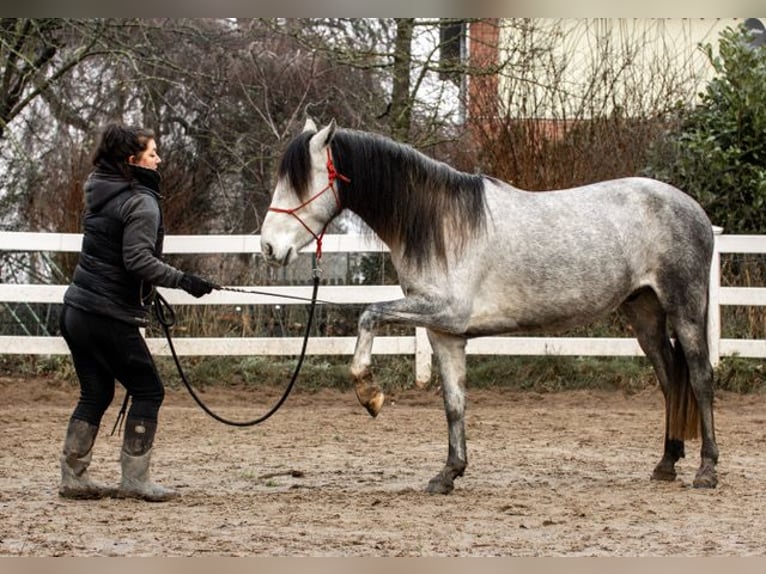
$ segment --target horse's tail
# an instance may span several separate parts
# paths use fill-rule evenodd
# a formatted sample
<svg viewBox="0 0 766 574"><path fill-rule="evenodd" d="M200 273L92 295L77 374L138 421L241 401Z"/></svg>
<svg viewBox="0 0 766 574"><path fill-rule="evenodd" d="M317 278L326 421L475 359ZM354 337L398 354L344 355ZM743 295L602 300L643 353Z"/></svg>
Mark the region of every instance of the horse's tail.
<svg viewBox="0 0 766 574"><path fill-rule="evenodd" d="M688 440L699 437L700 419L697 401L690 383L688 364L681 343L676 339L673 349L674 356L672 377L670 383L669 393L667 398L668 404L668 438L679 440Z"/></svg>

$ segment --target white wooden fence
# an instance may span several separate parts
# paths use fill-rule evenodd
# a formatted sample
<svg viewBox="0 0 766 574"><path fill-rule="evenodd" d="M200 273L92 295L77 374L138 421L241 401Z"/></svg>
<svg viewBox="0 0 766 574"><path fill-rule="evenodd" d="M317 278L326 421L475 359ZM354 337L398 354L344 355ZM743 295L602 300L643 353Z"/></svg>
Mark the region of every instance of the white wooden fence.
<svg viewBox="0 0 766 574"><path fill-rule="evenodd" d="M766 340L721 339L721 305L766 306L766 288L720 287L720 253L766 253L766 235L723 235L717 232L715 253L711 274L709 329L712 362L716 366L721 356L736 356L766 359ZM503 337L472 338L467 344L467 353L477 355L639 356L643 354L635 339L622 337ZM179 337L174 339L176 350L181 355L213 356L232 355L297 355L300 351L302 337L243 337L205 338ZM178 289L160 289L163 296L173 305L283 305L302 303L298 300L273 295L311 297L311 286L275 286L237 285L232 287L257 290L266 294L247 294L219 290L198 300ZM221 235L187 236L166 236L165 254L189 254L260 253L260 237L256 235L225 236ZM373 354L414 355L416 383L423 384L430 378L432 353L424 329L417 328L412 336L379 336L374 341ZM0 232L0 251L80 252L81 234ZM319 297L323 301L340 304L361 304L399 298L403 294L398 286L350 285L346 286L320 286ZM48 355L69 354L62 337L28 336L0 336L0 354L25 354ZM0 284L0 302L61 303L66 285ZM380 244L356 235L329 235L324 237L323 252L372 252L386 250ZM306 352L311 355L353 355L355 337L327 337L311 337ZM171 352L163 338L148 338L147 342L153 353L164 356Z"/></svg>

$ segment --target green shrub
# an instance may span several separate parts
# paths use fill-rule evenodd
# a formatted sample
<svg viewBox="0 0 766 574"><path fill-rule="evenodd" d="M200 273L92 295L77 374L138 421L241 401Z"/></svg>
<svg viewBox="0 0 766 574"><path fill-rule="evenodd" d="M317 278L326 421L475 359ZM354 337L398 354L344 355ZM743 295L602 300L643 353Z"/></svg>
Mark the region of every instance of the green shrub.
<svg viewBox="0 0 766 574"><path fill-rule="evenodd" d="M671 129L653 145L645 174L675 185L696 198L706 210L714 224L723 227L726 233L763 233L766 228L766 64L766 47L748 47L745 28L728 28L720 34L719 53L715 55L710 44L702 46L715 70L715 75L701 95L701 103L690 109L681 109Z"/></svg>

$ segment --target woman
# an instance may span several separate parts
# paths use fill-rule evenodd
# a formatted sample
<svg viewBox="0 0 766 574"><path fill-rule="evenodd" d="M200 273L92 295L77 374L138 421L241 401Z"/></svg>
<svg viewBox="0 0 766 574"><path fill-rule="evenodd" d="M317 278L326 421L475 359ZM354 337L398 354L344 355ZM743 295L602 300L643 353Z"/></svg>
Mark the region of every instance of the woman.
<svg viewBox="0 0 766 574"><path fill-rule="evenodd" d="M160 202L160 175L157 169L160 159L152 130L109 124L103 132L93 157L94 169L84 185L85 200L84 231L81 253L70 285L64 295L64 304L60 322L61 332L69 347L80 386L80 398L69 421L60 462L62 476L59 493L64 498L100 498L106 496L133 497L153 501L163 501L177 496L177 492L149 481L149 466L160 406L164 397L164 388L151 355L139 330L146 325L154 286L181 288L197 298L209 293L217 286L202 278L179 270L161 261L164 232ZM121 456L122 479L118 489L106 487L90 479L87 470L91 460L93 446L103 415L114 397L115 379L122 383L131 397L131 404L127 414Z"/></svg>

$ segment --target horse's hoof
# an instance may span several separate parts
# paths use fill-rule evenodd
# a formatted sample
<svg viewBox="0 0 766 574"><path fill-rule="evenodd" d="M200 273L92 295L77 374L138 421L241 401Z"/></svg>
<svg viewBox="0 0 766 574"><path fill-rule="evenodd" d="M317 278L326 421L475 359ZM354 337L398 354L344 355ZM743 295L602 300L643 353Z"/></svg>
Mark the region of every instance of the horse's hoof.
<svg viewBox="0 0 766 574"><path fill-rule="evenodd" d="M383 407L385 396L382 392L378 391L374 395L366 397L358 393L357 392L357 397L360 403L374 419L377 416Z"/></svg>
<svg viewBox="0 0 766 574"><path fill-rule="evenodd" d="M670 472L664 471L659 471L655 469L651 476L651 479L656 481L673 482L678 477L675 471Z"/></svg>
<svg viewBox="0 0 766 574"><path fill-rule="evenodd" d="M378 415L382 408L385 400L385 395L381 392L377 392L377 394L364 405L369 414L374 418Z"/></svg>
<svg viewBox="0 0 766 574"><path fill-rule="evenodd" d="M658 465L654 470L651 477L653 480L671 482L675 480L677 476L677 474L674 467L670 467L662 465Z"/></svg>
<svg viewBox="0 0 766 574"><path fill-rule="evenodd" d="M717 484L717 475L715 470L711 469L700 469L695 477L693 484L693 488L716 488Z"/></svg>
<svg viewBox="0 0 766 574"><path fill-rule="evenodd" d="M360 378L355 381L355 392L358 400L365 408L372 417L376 417L383 407L385 396L376 385L371 383L365 378Z"/></svg>
<svg viewBox="0 0 766 574"><path fill-rule="evenodd" d="M454 489L454 481L445 481L442 476L437 476L431 480L426 488L426 492L430 494L439 494L446 495L451 493Z"/></svg>

